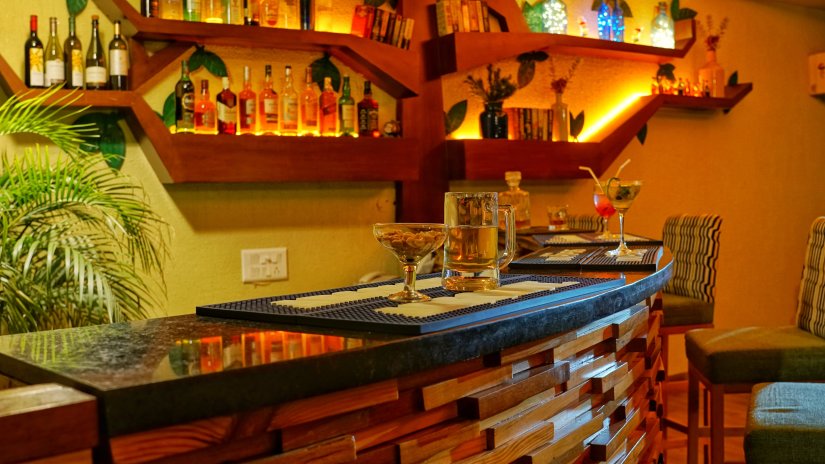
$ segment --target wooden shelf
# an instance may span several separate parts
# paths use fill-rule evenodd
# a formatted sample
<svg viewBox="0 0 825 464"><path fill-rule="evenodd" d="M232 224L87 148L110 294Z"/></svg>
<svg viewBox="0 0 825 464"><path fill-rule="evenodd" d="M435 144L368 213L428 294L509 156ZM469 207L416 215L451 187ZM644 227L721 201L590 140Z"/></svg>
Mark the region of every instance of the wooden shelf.
<svg viewBox="0 0 825 464"><path fill-rule="evenodd" d="M598 176L604 172L660 107L700 110L729 110L738 104L752 89L752 84L746 83L726 88L726 98L703 98L668 95L651 95L640 98L623 113L622 117L617 118L601 131L605 136L598 142L555 142L508 140L446 140L445 145L448 162L450 180L501 180L505 171L520 170L525 180L586 178L590 176L577 168L582 165L591 166Z"/></svg>
<svg viewBox="0 0 825 464"><path fill-rule="evenodd" d="M419 92L419 78L416 70L418 61L416 52L411 51L348 34L261 27L167 20L142 16L127 0L94 0L98 7L110 18L123 20L125 33L137 41L154 40L195 45L193 44L325 52L362 74L380 88L397 99L416 96Z"/></svg>
<svg viewBox="0 0 825 464"><path fill-rule="evenodd" d="M435 50L436 59L429 60L427 72L429 79L452 73L465 71L497 61L515 57L526 52L541 50L572 55L660 63L684 57L695 42L695 22L691 19L677 22L677 36L676 47L671 49L621 42L615 42L569 35L522 32L471 32L455 33L434 39L428 47Z"/></svg>

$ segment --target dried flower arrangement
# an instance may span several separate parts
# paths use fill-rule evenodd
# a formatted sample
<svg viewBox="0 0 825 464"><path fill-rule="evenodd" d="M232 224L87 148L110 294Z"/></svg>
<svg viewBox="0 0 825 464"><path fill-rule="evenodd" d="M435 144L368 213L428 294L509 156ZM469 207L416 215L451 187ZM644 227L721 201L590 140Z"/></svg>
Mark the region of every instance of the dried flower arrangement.
<svg viewBox="0 0 825 464"><path fill-rule="evenodd" d="M576 57L572 63L566 74L562 77L556 78L556 72L555 61L553 55L550 58L550 67L551 87L555 93L561 94L565 91L567 86L570 82L577 68L582 61L581 57Z"/></svg>
<svg viewBox="0 0 825 464"><path fill-rule="evenodd" d="M514 94L518 87L512 81L512 76L501 77L501 69L497 68L493 69L493 64L487 65L487 86L482 78L474 78L471 74L463 81L468 85L471 93L480 98L486 103L500 102L508 98Z"/></svg>
<svg viewBox="0 0 825 464"><path fill-rule="evenodd" d="M717 33L713 29L713 20L711 15L708 15L705 26L707 30L708 35L705 40L705 43L707 50L712 51L718 50L720 46L720 40L728 26L728 18L726 17L721 21Z"/></svg>

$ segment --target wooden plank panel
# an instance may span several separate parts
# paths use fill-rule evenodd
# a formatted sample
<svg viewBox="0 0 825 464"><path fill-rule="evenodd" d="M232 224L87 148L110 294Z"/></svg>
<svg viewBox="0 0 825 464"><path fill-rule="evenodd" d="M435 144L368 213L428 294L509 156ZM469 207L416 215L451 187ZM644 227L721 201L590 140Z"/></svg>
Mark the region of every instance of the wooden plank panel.
<svg viewBox="0 0 825 464"><path fill-rule="evenodd" d="M221 416L208 419L121 436L110 439L111 453L115 462L122 463L138 463L191 452L224 443L229 437L233 429L234 419L230 416Z"/></svg>
<svg viewBox="0 0 825 464"><path fill-rule="evenodd" d="M456 403L452 402L431 410L401 417L396 419L381 423L355 433L356 441L356 450L363 450L397 438L456 418L458 414Z"/></svg>
<svg viewBox="0 0 825 464"><path fill-rule="evenodd" d="M608 391L605 395L609 400L613 400L622 396L627 389L636 383L637 380L643 378L644 370L644 359L638 359L631 366L627 374L615 383L612 389ZM646 378L644 381L648 381Z"/></svg>
<svg viewBox="0 0 825 464"><path fill-rule="evenodd" d="M470 360L444 366L403 377L398 379L398 387L401 392L409 389L418 388L450 379L467 375L473 372L477 372L485 367L484 358L475 358Z"/></svg>
<svg viewBox="0 0 825 464"><path fill-rule="evenodd" d="M91 449L87 449L70 453L44 458L27 461L26 464L92 464L92 453Z"/></svg>
<svg viewBox="0 0 825 464"><path fill-rule="evenodd" d="M622 322L632 316L630 310L624 310L615 314L596 321L576 331L576 339L562 344L552 349L552 361L557 362L566 359L599 343L613 338L613 324Z"/></svg>
<svg viewBox="0 0 825 464"><path fill-rule="evenodd" d="M537 367L548 364L551 364L550 359L550 351L536 354L522 360L513 362L512 364L512 375L515 376L521 372Z"/></svg>
<svg viewBox="0 0 825 464"><path fill-rule="evenodd" d="M470 395L459 400L459 411L466 417L478 419L485 419L518 404L526 399L561 383L566 382L569 377L569 363L558 363L553 365L542 366L520 374L500 385Z"/></svg>
<svg viewBox="0 0 825 464"><path fill-rule="evenodd" d="M571 388L580 385L606 369L617 360L615 353L610 353L594 359L589 363L582 365L581 364L577 370L572 371L567 383L568 388Z"/></svg>
<svg viewBox="0 0 825 464"><path fill-rule="evenodd" d="M576 331L571 331L540 340L520 345L502 350L499 355L499 364L506 364L527 358L536 354L548 351L564 343L572 341L576 339Z"/></svg>
<svg viewBox="0 0 825 464"><path fill-rule="evenodd" d="M598 434L590 443L590 455L592 459L604 461L614 454L626 440L629 434L635 430L642 423L644 416L644 412L636 410L627 419L610 424L608 429Z"/></svg>
<svg viewBox="0 0 825 464"><path fill-rule="evenodd" d="M478 437L480 432L479 421L459 421L452 422L427 429L407 440L401 441L397 444L399 460L400 464L416 463L432 457L443 451L452 449L463 443Z"/></svg>
<svg viewBox="0 0 825 464"><path fill-rule="evenodd" d="M93 448L98 442L97 400L92 396L67 387L55 384L41 384L9 389L0 391L0 451L0 462L13 462L40 458Z"/></svg>
<svg viewBox="0 0 825 464"><path fill-rule="evenodd" d="M629 372L628 363L626 362L616 362L605 370L593 376L591 380L593 384L593 393L605 393L609 390L621 379Z"/></svg>
<svg viewBox="0 0 825 464"><path fill-rule="evenodd" d="M351 435L343 436L277 455L267 457L251 461L247 464L288 464L300 462L306 464L335 464L349 462L354 462L356 458L355 445L355 438Z"/></svg>
<svg viewBox="0 0 825 464"><path fill-rule="evenodd" d="M291 425L296 425L388 402L399 399L397 380L391 380L305 399L294 401L275 407L272 419L269 425L269 431Z"/></svg>
<svg viewBox="0 0 825 464"><path fill-rule="evenodd" d="M578 417L565 427L563 429L557 430L556 437L552 442L535 449L526 455L525 462L533 464L541 464L550 463L557 457L562 455L572 448L581 445L585 439L599 431L602 427L604 416L600 413L589 412Z"/></svg>
<svg viewBox="0 0 825 464"><path fill-rule="evenodd" d="M519 458L531 450L552 439L554 435L554 423L545 421L540 423L520 436L500 447L494 449L466 459L458 462L462 464L499 464L505 462L511 462Z"/></svg>
<svg viewBox="0 0 825 464"><path fill-rule="evenodd" d="M631 315L623 321L616 322L612 324L613 332L613 336L616 338L622 337L628 333L634 332L641 326L647 326L650 312L647 306L641 303L629 309Z"/></svg>
<svg viewBox="0 0 825 464"><path fill-rule="evenodd" d="M482 422L482 428L485 429L488 449L494 449L511 440L532 427L538 422L550 419L566 408L573 404L580 404L583 396L589 393L590 384L582 384L582 385L523 409L516 407L502 413L492 418L495 422L488 421Z"/></svg>
<svg viewBox="0 0 825 464"><path fill-rule="evenodd" d="M457 378L451 379L421 388L422 396L423 406L426 411L453 401L473 393L492 387L512 378L512 369L509 365L496 368L486 369L471 373Z"/></svg>

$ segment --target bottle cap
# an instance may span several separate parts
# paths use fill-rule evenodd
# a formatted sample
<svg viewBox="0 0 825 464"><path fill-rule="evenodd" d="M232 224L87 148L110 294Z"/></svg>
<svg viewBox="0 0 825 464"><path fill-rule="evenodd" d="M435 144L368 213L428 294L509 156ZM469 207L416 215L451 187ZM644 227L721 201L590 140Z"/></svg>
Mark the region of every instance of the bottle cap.
<svg viewBox="0 0 825 464"><path fill-rule="evenodd" d="M513 183L517 184L521 181L522 177L521 172L519 171L506 171L504 177L505 177L505 181L509 184Z"/></svg>
<svg viewBox="0 0 825 464"><path fill-rule="evenodd" d="M229 78L225 76L223 77L222 78L222 84L224 89L228 89L229 87Z"/></svg>

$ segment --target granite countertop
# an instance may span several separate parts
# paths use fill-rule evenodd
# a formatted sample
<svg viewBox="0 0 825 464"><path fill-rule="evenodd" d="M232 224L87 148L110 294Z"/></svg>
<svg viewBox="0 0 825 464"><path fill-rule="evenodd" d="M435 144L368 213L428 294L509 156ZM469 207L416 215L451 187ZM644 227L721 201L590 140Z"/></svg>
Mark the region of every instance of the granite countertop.
<svg viewBox="0 0 825 464"><path fill-rule="evenodd" d="M94 395L99 399L103 431L113 436L255 408L401 376L468 359L586 325L654 295L670 279L672 265L668 255L655 272L627 276L627 284L611 290L475 324L418 336L405 336L259 323L189 315L107 325L14 335L0 337L0 373L27 383L57 382Z"/></svg>

